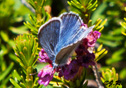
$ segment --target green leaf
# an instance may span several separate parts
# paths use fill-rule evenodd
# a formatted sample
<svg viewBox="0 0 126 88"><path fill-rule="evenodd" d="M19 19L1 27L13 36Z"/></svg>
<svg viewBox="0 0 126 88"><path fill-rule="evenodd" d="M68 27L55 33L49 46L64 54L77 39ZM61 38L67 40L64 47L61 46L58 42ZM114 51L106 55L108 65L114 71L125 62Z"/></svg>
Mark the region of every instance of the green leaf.
<svg viewBox="0 0 126 88"><path fill-rule="evenodd" d="M22 78L21 77L15 69L12 74L12 76L15 80L15 77L19 82Z"/></svg>
<svg viewBox="0 0 126 88"><path fill-rule="evenodd" d="M37 64L36 67L37 71L39 72L43 67L47 65L47 63L39 63L41 64Z"/></svg>
<svg viewBox="0 0 126 88"><path fill-rule="evenodd" d="M100 44L100 45L97 49L97 51L100 51L102 49L103 45L104 44Z"/></svg>
<svg viewBox="0 0 126 88"><path fill-rule="evenodd" d="M41 85L37 88L41 88L45 85Z"/></svg>
<svg viewBox="0 0 126 88"><path fill-rule="evenodd" d="M14 63L11 63L7 69L3 72L0 74L0 81L4 79L9 73L12 69L14 65Z"/></svg>
<svg viewBox="0 0 126 88"><path fill-rule="evenodd" d="M89 10L94 7L97 3L99 1L96 0L91 6L87 7L88 9Z"/></svg>
<svg viewBox="0 0 126 88"><path fill-rule="evenodd" d="M27 31L28 28L25 26L21 26L19 27L12 27L8 28L14 33L17 34L21 34L28 33L28 29Z"/></svg>
<svg viewBox="0 0 126 88"><path fill-rule="evenodd" d="M83 85L87 86L87 84L84 84L84 83L86 76L86 72L84 68L83 70L83 76L81 76L81 85ZM86 82L85 81L85 83L86 83Z"/></svg>
<svg viewBox="0 0 126 88"><path fill-rule="evenodd" d="M1 44L0 56L3 56L8 53L8 50L6 46L2 45Z"/></svg>
<svg viewBox="0 0 126 88"><path fill-rule="evenodd" d="M26 85L24 83L20 82L20 84L21 88L26 88Z"/></svg>
<svg viewBox="0 0 126 88"><path fill-rule="evenodd" d="M54 78L50 81L55 82L62 82L62 81L53 77Z"/></svg>
<svg viewBox="0 0 126 88"><path fill-rule="evenodd" d="M34 81L34 85L33 86L35 87L39 85L38 83L39 77L36 77Z"/></svg>
<svg viewBox="0 0 126 88"><path fill-rule="evenodd" d="M16 55L11 53L9 53L9 58L14 61L17 62L17 58L18 59Z"/></svg>
<svg viewBox="0 0 126 88"><path fill-rule="evenodd" d="M13 40L9 40L8 43L11 47L15 47L15 44Z"/></svg>
<svg viewBox="0 0 126 88"><path fill-rule="evenodd" d="M48 86L43 86L40 88L54 88L50 85L46 85Z"/></svg>
<svg viewBox="0 0 126 88"><path fill-rule="evenodd" d="M118 35L118 36L106 35L102 34L100 38L105 39L103 40L107 40L111 41L109 40L114 41L120 41L124 39L123 37Z"/></svg>
<svg viewBox="0 0 126 88"><path fill-rule="evenodd" d="M102 50L103 44L99 44L101 45L98 47L96 52L95 53L95 61L99 61L103 56L105 56L108 52L109 51L103 48Z"/></svg>
<svg viewBox="0 0 126 88"><path fill-rule="evenodd" d="M72 11L79 14L82 18L85 23L88 23L89 19L90 21L90 16L92 11L96 10L96 7L99 5L97 4L98 2L99 1L95 0L93 3L92 0L70 0L71 1L68 1L69 6L70 5Z"/></svg>
<svg viewBox="0 0 126 88"><path fill-rule="evenodd" d="M125 51L125 49L123 47L122 49L118 50L113 53L111 58L107 59L106 62L108 64L110 64L118 62L123 59L122 55Z"/></svg>
<svg viewBox="0 0 126 88"><path fill-rule="evenodd" d="M97 9L98 10L94 10L96 11L92 14L91 18L93 25L95 23L98 18L102 17L102 14L107 7L107 3L105 2L104 2L101 4L100 5Z"/></svg>
<svg viewBox="0 0 126 88"><path fill-rule="evenodd" d="M116 41L112 42L114 41L104 40L100 38L101 39L96 40L101 43L102 43L107 46L113 47L117 47L119 44L120 43Z"/></svg>
<svg viewBox="0 0 126 88"><path fill-rule="evenodd" d="M4 88L5 86L5 84L6 86L11 76L9 75L10 76L6 76L8 77L1 81L1 83L0 88Z"/></svg>
<svg viewBox="0 0 126 88"><path fill-rule="evenodd" d="M12 79L10 79L10 82L17 88L23 88L18 84Z"/></svg>
<svg viewBox="0 0 126 88"><path fill-rule="evenodd" d="M1 36L4 41L7 42L8 42L9 39L8 34L2 31L0 31L1 32Z"/></svg>
<svg viewBox="0 0 126 88"><path fill-rule="evenodd" d="M102 75L101 79L105 86L108 88L109 85L109 88L119 88L116 86L118 86L122 87L120 86L121 84L120 82L118 85L117 81L118 83L118 73L116 73L116 71L114 67L112 67L112 70L108 69L108 68L104 71L102 71Z"/></svg>
<svg viewBox="0 0 126 88"><path fill-rule="evenodd" d="M119 76L121 80L122 79L125 79L126 77L126 67L122 69Z"/></svg>

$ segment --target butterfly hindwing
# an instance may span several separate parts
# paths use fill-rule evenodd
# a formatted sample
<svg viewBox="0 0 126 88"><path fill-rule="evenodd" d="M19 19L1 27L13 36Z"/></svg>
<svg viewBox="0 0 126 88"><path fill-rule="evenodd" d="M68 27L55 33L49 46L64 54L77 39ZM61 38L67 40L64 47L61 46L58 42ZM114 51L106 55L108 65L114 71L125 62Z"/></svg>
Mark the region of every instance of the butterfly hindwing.
<svg viewBox="0 0 126 88"><path fill-rule="evenodd" d="M72 52L76 47L76 46L80 44L80 42L78 42L70 46L66 47L62 49L61 50L57 55L56 58L55 63L59 65L60 66L61 66L67 63L68 59Z"/></svg>

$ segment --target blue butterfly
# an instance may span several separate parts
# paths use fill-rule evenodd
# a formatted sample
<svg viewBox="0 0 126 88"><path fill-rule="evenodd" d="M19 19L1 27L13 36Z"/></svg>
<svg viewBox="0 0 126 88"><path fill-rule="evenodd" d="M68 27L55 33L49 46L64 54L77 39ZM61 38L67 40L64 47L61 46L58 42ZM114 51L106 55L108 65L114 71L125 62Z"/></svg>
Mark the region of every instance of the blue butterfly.
<svg viewBox="0 0 126 88"><path fill-rule="evenodd" d="M70 55L76 48L80 43L82 39L86 38L87 35L91 32L94 27L94 26L87 28L86 29L83 25L82 27L83 22L81 18L76 14L72 12L68 12L70 13L64 13L58 17L55 17L51 19L40 27L38 33L38 38L41 45L44 49L49 57L52 61L53 62L53 66L54 68L58 66L63 66L67 61Z"/></svg>

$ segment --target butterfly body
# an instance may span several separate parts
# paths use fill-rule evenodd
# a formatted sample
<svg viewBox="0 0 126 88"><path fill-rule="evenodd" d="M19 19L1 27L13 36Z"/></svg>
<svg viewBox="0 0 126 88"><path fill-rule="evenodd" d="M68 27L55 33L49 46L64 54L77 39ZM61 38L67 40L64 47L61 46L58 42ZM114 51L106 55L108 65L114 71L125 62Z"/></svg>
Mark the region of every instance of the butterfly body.
<svg viewBox="0 0 126 88"><path fill-rule="evenodd" d="M66 64L67 61L69 57L73 50L75 50L75 49L80 43L83 38L87 38L86 37L92 30L94 26L93 26L89 28L87 28L81 27L83 22L80 17L76 14L72 12L68 13L65 13L59 16L60 17L55 17L50 20L43 25L39 28L38 37L40 43L42 47L46 52L49 57L52 61L53 63L53 67L61 66L65 64Z"/></svg>

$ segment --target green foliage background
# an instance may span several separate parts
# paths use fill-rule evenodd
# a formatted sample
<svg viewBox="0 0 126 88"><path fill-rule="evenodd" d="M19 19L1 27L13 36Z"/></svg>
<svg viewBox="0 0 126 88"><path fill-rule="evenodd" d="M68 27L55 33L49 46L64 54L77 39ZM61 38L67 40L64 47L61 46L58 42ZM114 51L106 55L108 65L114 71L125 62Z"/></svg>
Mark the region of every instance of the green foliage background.
<svg viewBox="0 0 126 88"><path fill-rule="evenodd" d="M124 0L99 0L97 8L91 13L90 17L92 21L92 25L93 24L98 21L101 21L107 19L107 21L104 27L104 30L101 31L102 34L100 39L98 39L98 43L96 44L100 45L102 42L104 49L105 47L108 51L108 54L100 60L97 62L101 64L101 69L99 70L106 70L104 69L115 67L116 71L119 75L119 80L121 80L123 87L126 88L126 42L126 36L122 34L122 31L126 32L126 28L120 25L121 24L119 23L124 21L124 17L126 17L126 13L125 9L126 5L126 1ZM19 69L20 71L20 66L17 62L17 58L12 48L15 47L14 38L16 38L16 36L20 34L29 33L29 28L26 27L23 23L23 22L27 22L30 21L29 16L29 14L34 15L34 13L32 12L26 7L22 4L20 0L0 0L0 88L13 87L9 80L13 75L13 70L16 69L18 73ZM53 16L57 16L61 13L67 10L66 9L66 8L70 9L70 6L66 7L63 0L46 0L46 2L45 6L48 5L51 7L51 15ZM36 27L32 29L36 29L35 30L40 27L36 26ZM72 12L73 11L76 10L71 8ZM46 18L45 21L49 19L50 18ZM85 0L80 0L83 1ZM67 0L69 1L71 0Z"/></svg>

